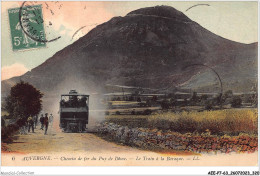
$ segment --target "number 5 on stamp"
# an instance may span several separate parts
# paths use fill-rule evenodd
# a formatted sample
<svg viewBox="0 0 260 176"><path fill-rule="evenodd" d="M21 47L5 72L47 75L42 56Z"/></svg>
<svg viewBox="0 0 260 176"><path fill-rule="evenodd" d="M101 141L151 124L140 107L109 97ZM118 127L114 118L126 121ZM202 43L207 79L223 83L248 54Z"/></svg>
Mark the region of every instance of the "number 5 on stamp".
<svg viewBox="0 0 260 176"><path fill-rule="evenodd" d="M9 19L10 29L11 33L12 43L13 50L22 50L34 48L45 47L46 45L45 39L44 22L42 14L42 6L40 5L35 5L33 6L24 6L21 8L16 8L8 9Z"/></svg>

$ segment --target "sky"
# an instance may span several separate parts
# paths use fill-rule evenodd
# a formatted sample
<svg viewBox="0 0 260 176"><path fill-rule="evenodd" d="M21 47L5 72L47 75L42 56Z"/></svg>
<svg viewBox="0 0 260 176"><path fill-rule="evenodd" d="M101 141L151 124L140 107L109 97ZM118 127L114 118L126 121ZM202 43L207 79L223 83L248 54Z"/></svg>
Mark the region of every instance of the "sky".
<svg viewBox="0 0 260 176"><path fill-rule="evenodd" d="M1 60L1 80L9 79L14 76L19 76L36 67L41 64L60 50L76 41L78 39L86 34L97 25L105 22L116 16L124 16L131 11L141 8L159 5L166 5L171 6L182 12L191 19L210 31L227 39L243 43L252 43L258 41L258 7L257 2L213 2L197 2L193 1L189 2L166 1L154 2L150 1L128 2L104 2L100 1L94 2L64 2L60 1L52 2L37 2L37 4L42 4L45 33L48 40L61 36L61 38L52 42L47 42L47 46L43 48L19 51L13 51L12 48L11 37L7 10L11 8L16 8L21 6L23 2L7 2L1 1L1 31L2 29L1 38L2 45ZM208 4L194 7L186 11L190 7L197 4ZM30 5L30 2L26 2ZM75 34L78 29L79 31Z"/></svg>

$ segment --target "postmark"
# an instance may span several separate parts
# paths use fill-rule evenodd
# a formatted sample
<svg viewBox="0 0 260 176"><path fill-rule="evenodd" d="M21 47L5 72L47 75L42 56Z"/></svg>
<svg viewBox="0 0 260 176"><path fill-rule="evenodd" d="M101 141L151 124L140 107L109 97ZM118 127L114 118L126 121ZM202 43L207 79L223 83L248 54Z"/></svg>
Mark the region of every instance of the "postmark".
<svg viewBox="0 0 260 176"><path fill-rule="evenodd" d="M44 47L46 46L45 37L45 33L43 21L42 10L42 6L40 5L34 5L32 6L24 6L21 8L16 8L8 9L9 22L10 26L11 38L13 50L23 50L27 49Z"/></svg>
<svg viewBox="0 0 260 176"><path fill-rule="evenodd" d="M33 40L39 42L43 43L55 41L60 38L61 38L61 36L50 39L49 40L45 37L41 37L41 32L36 28L39 28L39 26L42 26L44 22L42 13L42 5L36 5L35 6L35 2L29 2L26 5L26 1L24 1L21 6L19 12L19 21L21 28L26 35ZM30 19L31 17L35 18L36 23L33 24L35 25L30 25L31 20ZM39 6L41 7L41 9L37 8ZM31 5L29 5L29 3L33 4ZM52 11L52 15L54 14ZM32 14L34 15L29 15ZM36 3L37 4L37 1Z"/></svg>

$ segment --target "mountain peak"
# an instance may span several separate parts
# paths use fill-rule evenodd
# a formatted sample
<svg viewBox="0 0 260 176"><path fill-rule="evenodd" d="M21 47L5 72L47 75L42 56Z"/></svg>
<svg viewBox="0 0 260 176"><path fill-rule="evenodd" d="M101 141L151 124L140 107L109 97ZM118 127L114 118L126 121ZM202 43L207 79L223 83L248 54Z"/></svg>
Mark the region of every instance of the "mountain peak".
<svg viewBox="0 0 260 176"><path fill-rule="evenodd" d="M127 14L127 16L134 15L138 15L153 16L169 18L176 18L186 20L191 20L188 17L181 12L172 7L168 6L156 6L152 7L148 7L135 10Z"/></svg>
<svg viewBox="0 0 260 176"><path fill-rule="evenodd" d="M136 10L129 13L124 17L115 17L105 23L99 25L77 41L60 51L48 60L25 75L5 81L2 85L2 95L8 93L10 89L11 83L17 82L21 79L30 83L44 92L58 92L65 88L72 89L78 87L95 91L97 88L104 89L106 84L153 88L171 91L177 86L184 85L188 88L204 89L206 91L214 91L216 86L214 81L216 77L208 76L207 72L200 75L198 73L204 73L205 67L196 67L183 71L181 68L197 64L210 66L220 74L224 87L224 91L229 89L239 92L243 92L250 89L255 83L257 72L255 65L257 61L257 44L251 45L246 45L227 40L210 32L191 20L181 12L169 6L155 6ZM187 81L194 78L199 78L188 82ZM38 78L40 74L41 79Z"/></svg>

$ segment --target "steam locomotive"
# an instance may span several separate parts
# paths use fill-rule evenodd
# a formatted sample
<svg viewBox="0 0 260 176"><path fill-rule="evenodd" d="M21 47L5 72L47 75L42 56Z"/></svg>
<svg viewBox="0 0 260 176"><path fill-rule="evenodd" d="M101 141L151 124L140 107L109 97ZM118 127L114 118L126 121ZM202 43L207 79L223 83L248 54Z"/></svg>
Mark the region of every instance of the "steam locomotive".
<svg viewBox="0 0 260 176"><path fill-rule="evenodd" d="M89 95L82 94L78 94L76 90L70 90L69 94L63 94L61 95L60 106L60 125L59 125L63 132L82 132L86 131L86 125L88 124L89 112Z"/></svg>

